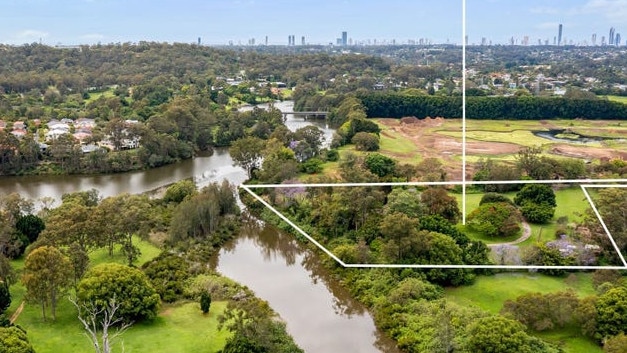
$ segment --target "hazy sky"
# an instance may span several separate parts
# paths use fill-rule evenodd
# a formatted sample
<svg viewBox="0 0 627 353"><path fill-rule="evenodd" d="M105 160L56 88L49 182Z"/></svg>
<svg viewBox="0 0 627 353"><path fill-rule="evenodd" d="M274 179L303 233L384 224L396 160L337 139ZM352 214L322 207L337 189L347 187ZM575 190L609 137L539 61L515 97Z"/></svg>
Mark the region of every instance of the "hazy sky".
<svg viewBox="0 0 627 353"><path fill-rule="evenodd" d="M301 36L306 36L306 43L323 44L334 42L345 30L354 41L379 40L403 42L424 38L436 43L462 43L462 0L186 0L0 0L0 43L21 44L41 41L46 44L84 44L136 41L195 42L199 36L204 44L246 43L253 37L258 45L268 36L269 44L287 44L288 35L295 35L297 45L301 43ZM467 32L470 43L480 43L482 36L496 43L507 43L512 36L520 41L526 34L534 45L538 38L551 40L556 36L558 23L564 24L563 37L578 43L590 40L591 34L596 32L599 43L602 36L608 36L610 26L616 27L616 32L626 31L622 38L627 39L627 0L466 0L467 20Z"/></svg>

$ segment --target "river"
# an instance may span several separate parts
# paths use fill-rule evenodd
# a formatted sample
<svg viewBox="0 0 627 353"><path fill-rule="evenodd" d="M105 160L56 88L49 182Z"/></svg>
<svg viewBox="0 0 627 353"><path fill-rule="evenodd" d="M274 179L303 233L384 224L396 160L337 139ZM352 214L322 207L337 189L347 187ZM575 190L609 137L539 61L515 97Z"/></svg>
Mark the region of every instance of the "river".
<svg viewBox="0 0 627 353"><path fill-rule="evenodd" d="M396 353L395 345L390 339L381 336L375 328L371 315L342 288L325 270L316 254L296 241L290 236L270 226L248 226L243 231L241 236L224 246L212 263L216 270L250 288L261 298L267 301L287 324L287 329L299 345L309 353L341 352L346 353ZM150 170L106 175L87 175L0 177L0 195L16 192L29 199L36 200L46 196L58 201L64 193L97 189L103 198L123 193L142 193L161 188L183 179L192 178L200 188L214 181L226 179L235 184L241 184L247 177L241 168L233 166L227 149L216 149L212 155L202 155L190 160ZM288 115L286 125L293 131L301 127L313 124L324 130L325 144L329 144L334 130L327 127L323 121L309 120ZM285 112L293 109L293 102L279 102L274 105Z"/></svg>

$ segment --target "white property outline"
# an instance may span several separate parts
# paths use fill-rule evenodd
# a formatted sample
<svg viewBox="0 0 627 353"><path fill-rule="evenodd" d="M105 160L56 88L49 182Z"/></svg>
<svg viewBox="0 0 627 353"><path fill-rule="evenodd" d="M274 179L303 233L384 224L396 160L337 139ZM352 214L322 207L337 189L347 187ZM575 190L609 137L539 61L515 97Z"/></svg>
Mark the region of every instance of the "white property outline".
<svg viewBox="0 0 627 353"><path fill-rule="evenodd" d="M459 182L452 181L446 182L394 182L372 183L329 183L295 184L283 184L247 185L243 184L239 186L272 211L281 219L314 244L343 267L348 268L430 268L453 269L501 269L516 270L525 269L529 270L550 269L573 270L594 270L598 269L621 270L627 269L627 262L609 231L586 189L587 187L598 188L627 187L627 184L606 184L598 185L585 183L626 183L627 179L572 179L568 180L523 180L501 181L485 181ZM550 265L546 266L538 265L462 265L446 264L442 265L430 264L347 264L340 259L330 251L253 191L250 189L276 188L317 187L398 186L462 185L460 184L488 185L503 184L579 184L583 192L611 242L623 265L624 266L562 266Z"/></svg>
<svg viewBox="0 0 627 353"><path fill-rule="evenodd" d="M466 118L466 0L461 0L462 10L462 95L462 182L414 182L392 183L344 183L310 184L283 184L249 185L241 184L240 186L260 202L341 265L346 268L424 268L465 269L555 269L574 270L583 270L606 269L622 270L627 269L627 263L606 226L585 187L627 187L627 179L586 179L564 180L527 180L505 181L467 181L466 174L467 163L466 152L466 135L467 131ZM396 264L346 264L336 256L251 190L257 188L321 187L358 186L399 186L462 185L462 224L466 224L466 185L509 184L559 184L557 183L580 184L583 192L611 242L621 261L624 266L544 266L522 265L440 265ZM620 183L614 184L597 185L584 183Z"/></svg>

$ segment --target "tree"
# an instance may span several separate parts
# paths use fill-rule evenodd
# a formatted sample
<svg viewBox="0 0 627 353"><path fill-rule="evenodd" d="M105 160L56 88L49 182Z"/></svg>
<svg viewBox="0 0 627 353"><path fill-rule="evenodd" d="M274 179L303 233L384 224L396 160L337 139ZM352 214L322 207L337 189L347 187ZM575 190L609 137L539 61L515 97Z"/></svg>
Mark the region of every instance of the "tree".
<svg viewBox="0 0 627 353"><path fill-rule="evenodd" d="M545 184L526 184L516 195L513 202L520 207L522 215L529 221L533 223L547 223L553 216L557 205L555 194L551 187Z"/></svg>
<svg viewBox="0 0 627 353"><path fill-rule="evenodd" d="M197 192L197 188L194 182L186 179L177 182L168 187L163 198L163 202L171 202L178 203L182 202L185 198L195 194Z"/></svg>
<svg viewBox="0 0 627 353"><path fill-rule="evenodd" d="M256 137L246 137L235 141L234 141L229 149L229 153L233 160L235 165L243 168L247 173L249 179L252 179L254 170L259 169L263 160L262 153L265 147L265 141Z"/></svg>
<svg viewBox="0 0 627 353"><path fill-rule="evenodd" d="M110 353L112 344L119 337L132 325L132 322L123 322L122 318L117 314L121 304L116 301L114 296L104 306L98 306L91 302L82 303L80 304L74 299L70 299L78 311L78 320L82 323L85 330L85 334L90 340L95 350L95 353ZM115 327L116 329L112 335L109 330Z"/></svg>
<svg viewBox="0 0 627 353"><path fill-rule="evenodd" d="M60 206L51 210L46 222L46 227L39 237L55 246L68 246L73 243L77 243L83 251L87 252L91 248L96 245L96 236L101 228L94 227L93 216L94 206L89 195L67 195Z"/></svg>
<svg viewBox="0 0 627 353"><path fill-rule="evenodd" d="M462 215L455 197L449 195L445 189L438 187L434 187L428 189L421 193L421 201L427 211L424 213L431 215L439 215L453 223L457 223Z"/></svg>
<svg viewBox="0 0 627 353"><path fill-rule="evenodd" d="M22 329L16 326L10 326L8 327L0 327L0 353L35 353L35 350L29 342L26 332Z"/></svg>
<svg viewBox="0 0 627 353"><path fill-rule="evenodd" d="M16 223L16 229L27 237L30 243L32 243L36 241L40 233L45 229L45 225L42 219L35 215L30 214L19 217Z"/></svg>
<svg viewBox="0 0 627 353"><path fill-rule="evenodd" d="M514 203L519 206L521 206L526 202L531 202L537 204L547 204L554 207L557 206L555 194L550 185L544 184L526 184L516 195L514 199Z"/></svg>
<svg viewBox="0 0 627 353"><path fill-rule="evenodd" d="M182 257L164 252L163 251L160 255L141 266L144 272L150 280L153 286L164 302L174 302L178 297L182 295L184 290L185 282L190 276L188 263Z"/></svg>
<svg viewBox="0 0 627 353"><path fill-rule="evenodd" d="M384 208L384 212L387 214L395 212L403 213L410 217L415 218L423 214L423 206L420 201L420 195L416 189L394 188L387 196L387 202Z"/></svg>
<svg viewBox="0 0 627 353"><path fill-rule="evenodd" d="M203 291L200 298L200 306L203 313L206 314L209 312L211 303L212 300L211 295L208 291Z"/></svg>
<svg viewBox="0 0 627 353"><path fill-rule="evenodd" d="M627 288L621 286L610 289L599 297L595 305L597 313L595 338L601 341L621 333L627 333Z"/></svg>
<svg viewBox="0 0 627 353"><path fill-rule="evenodd" d="M512 236L520 232L520 228L521 216L516 207L508 203L502 202L484 203L470 213L467 218L467 226L471 229L492 237L507 237Z"/></svg>
<svg viewBox="0 0 627 353"><path fill-rule="evenodd" d="M529 265L554 266L567 266L572 265L573 261L572 257L564 257L558 249L542 243L537 243L525 249L522 258L524 264ZM562 276L567 272L563 269L540 269L539 272L554 276Z"/></svg>
<svg viewBox="0 0 627 353"><path fill-rule="evenodd" d="M0 252L0 285L4 286L8 289L11 285L15 283L17 279L16 274L10 263L9 259Z"/></svg>
<svg viewBox="0 0 627 353"><path fill-rule="evenodd" d="M50 246L43 246L34 250L26 257L22 281L27 290L26 297L32 301L41 304L43 318L46 319L46 307L49 306L51 311L52 319L56 320L56 309L58 297L72 284L73 272L71 264L68 258L61 253L58 249Z"/></svg>
<svg viewBox="0 0 627 353"><path fill-rule="evenodd" d="M379 137L373 133L363 132L358 132L352 137L351 141L355 146L356 149L360 151L375 151L379 149Z"/></svg>
<svg viewBox="0 0 627 353"><path fill-rule="evenodd" d="M477 319L470 324L467 330L467 338L465 344L466 350L470 352L495 353L528 353L557 352L540 340L527 334L524 330L524 326L516 321L497 315Z"/></svg>
<svg viewBox="0 0 627 353"><path fill-rule="evenodd" d="M365 157L364 163L367 169L374 174L379 176L381 178L392 174L395 169L396 163L393 159L378 153L370 153Z"/></svg>
<svg viewBox="0 0 627 353"><path fill-rule="evenodd" d="M579 301L575 293L572 291L568 291L544 294L538 293L529 293L518 297L514 300L506 300L501 311L505 316L508 316L517 320L526 326L538 331L550 330L556 327L563 328L574 321L574 316L573 314L579 305Z"/></svg>
<svg viewBox="0 0 627 353"><path fill-rule="evenodd" d="M96 310L103 310L113 298L121 305L116 311L122 321L126 323L154 319L157 315L160 299L158 294L152 286L147 276L138 269L115 263L105 263L94 267L89 270L77 286L77 302L81 305L92 302Z"/></svg>
<svg viewBox="0 0 627 353"><path fill-rule="evenodd" d="M143 235L147 234L149 218L148 210L150 209L149 198L145 195L123 193L118 195L106 198L97 206L93 213L91 220L93 224L92 230L102 234L99 238L97 244L101 246L107 246L109 250L109 255L112 255L114 245L119 243L122 247L122 251L127 258L129 265L133 263L140 254L139 249L133 243L133 235Z"/></svg>
<svg viewBox="0 0 627 353"><path fill-rule="evenodd" d="M12 301L10 292L8 287L0 283L0 315L2 315L9 307Z"/></svg>

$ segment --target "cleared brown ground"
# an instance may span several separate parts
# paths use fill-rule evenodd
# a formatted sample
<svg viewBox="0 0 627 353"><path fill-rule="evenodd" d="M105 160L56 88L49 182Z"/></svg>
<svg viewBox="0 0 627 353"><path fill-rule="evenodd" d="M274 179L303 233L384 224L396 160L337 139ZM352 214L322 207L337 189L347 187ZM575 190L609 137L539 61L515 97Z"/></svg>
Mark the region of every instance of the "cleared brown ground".
<svg viewBox="0 0 627 353"><path fill-rule="evenodd" d="M433 157L441 159L451 180L461 180L461 171L462 139L444 135L438 133L438 130L461 131L461 120L455 129L442 118L434 118L418 119L409 117L401 119L376 119L381 123L396 134L413 142L416 149L416 153L424 158ZM591 147L584 145L554 142L547 140L549 147L545 152L555 155L589 160L610 159L617 158L627 160L627 150L616 148L607 148ZM466 140L466 152L467 156L500 157L516 154L524 145L515 143L493 142L486 141ZM608 122L592 122L600 128L587 128L578 132L590 135L602 135L609 132L614 136L618 135L627 137L627 129L606 130L602 128ZM546 121L537 121L537 129L557 129L564 128ZM467 177L471 176L473 172L473 166L470 162L467 166ZM384 130L383 135L394 139L394 135Z"/></svg>

